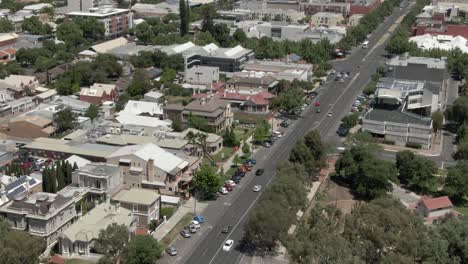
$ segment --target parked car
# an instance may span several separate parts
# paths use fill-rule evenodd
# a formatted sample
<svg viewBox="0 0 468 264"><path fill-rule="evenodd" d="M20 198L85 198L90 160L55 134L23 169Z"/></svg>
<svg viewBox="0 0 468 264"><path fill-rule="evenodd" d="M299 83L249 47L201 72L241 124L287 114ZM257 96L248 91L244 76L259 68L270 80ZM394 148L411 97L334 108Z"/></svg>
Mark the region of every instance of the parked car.
<svg viewBox="0 0 468 264"><path fill-rule="evenodd" d="M205 216L200 215L198 215L194 217L194 220L201 224L202 223L204 223L205 222L204 217Z"/></svg>
<svg viewBox="0 0 468 264"><path fill-rule="evenodd" d="M339 81L339 83L344 83L344 79L342 78L340 78Z"/></svg>
<svg viewBox="0 0 468 264"><path fill-rule="evenodd" d="M267 141L263 141L262 143L262 147L263 146L267 148L271 147L271 143Z"/></svg>
<svg viewBox="0 0 468 264"><path fill-rule="evenodd" d="M221 231L221 233L229 233L232 227L231 225L227 225L223 226L223 227Z"/></svg>
<svg viewBox="0 0 468 264"><path fill-rule="evenodd" d="M349 129L343 126L340 126L337 131L337 134L340 136L344 137L348 134L349 130Z"/></svg>
<svg viewBox="0 0 468 264"><path fill-rule="evenodd" d="M191 236L190 231L185 229L184 229L180 232L181 236L183 236L185 238L190 238Z"/></svg>
<svg viewBox="0 0 468 264"><path fill-rule="evenodd" d="M246 162L251 163L249 164L255 165L256 164L256 160L254 159L247 159Z"/></svg>
<svg viewBox="0 0 468 264"><path fill-rule="evenodd" d="M280 126L285 128L289 127L290 123L288 121L284 121L280 123Z"/></svg>
<svg viewBox="0 0 468 264"><path fill-rule="evenodd" d="M264 173L264 169L257 169L255 173L255 175L260 176Z"/></svg>
<svg viewBox="0 0 468 264"><path fill-rule="evenodd" d="M177 251L175 247L173 246L169 246L171 247L166 248L166 252L171 256L173 256L177 255Z"/></svg>
<svg viewBox="0 0 468 264"><path fill-rule="evenodd" d="M318 101L316 101L314 105L317 107L321 106L320 105L320 102Z"/></svg>
<svg viewBox="0 0 468 264"><path fill-rule="evenodd" d="M253 191L255 192L259 192L261 190L262 186L260 185L256 185L253 187Z"/></svg>
<svg viewBox="0 0 468 264"><path fill-rule="evenodd" d="M223 251L230 251L233 245L234 241L231 239L227 240L226 240L223 245Z"/></svg>
<svg viewBox="0 0 468 264"><path fill-rule="evenodd" d="M225 189L230 192L231 191L233 191L233 186L231 185L226 183L224 186Z"/></svg>
<svg viewBox="0 0 468 264"><path fill-rule="evenodd" d="M234 187L236 185L234 181L230 180L228 180L224 183L227 184L228 184Z"/></svg>
<svg viewBox="0 0 468 264"><path fill-rule="evenodd" d="M224 187L221 187L219 190L220 193L224 195L228 194L228 190Z"/></svg>
<svg viewBox="0 0 468 264"><path fill-rule="evenodd" d="M283 133L278 131L273 131L272 135L275 137L280 138L283 136Z"/></svg>
<svg viewBox="0 0 468 264"><path fill-rule="evenodd" d="M198 229L201 227L200 223L197 221L196 220L192 220L189 224L189 226L193 226Z"/></svg>
<svg viewBox="0 0 468 264"><path fill-rule="evenodd" d="M316 111L316 113L320 113L321 112L320 108L317 108Z"/></svg>

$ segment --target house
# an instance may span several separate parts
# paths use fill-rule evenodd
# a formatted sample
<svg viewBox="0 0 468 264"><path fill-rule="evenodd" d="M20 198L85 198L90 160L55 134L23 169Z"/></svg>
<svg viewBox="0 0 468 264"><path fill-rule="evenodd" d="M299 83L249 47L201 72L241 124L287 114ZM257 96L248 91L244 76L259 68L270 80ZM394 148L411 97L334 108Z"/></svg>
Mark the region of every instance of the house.
<svg viewBox="0 0 468 264"><path fill-rule="evenodd" d="M162 194L167 194L176 195L183 189L188 188L188 182L182 182L181 177L185 172L189 170L189 162L151 143L140 145L133 145L122 147L107 157L107 163L112 164L119 165L123 178L124 188L130 188L134 187L139 188L159 189Z"/></svg>
<svg viewBox="0 0 468 264"><path fill-rule="evenodd" d="M201 66L196 65L191 68L186 68L185 70L185 74L184 78L185 82L190 84L205 85L209 87L210 87L213 82L215 82L219 81L219 67Z"/></svg>
<svg viewBox="0 0 468 264"><path fill-rule="evenodd" d="M328 26L326 27L335 26L341 26L344 20L344 16L340 13L324 12L319 12L311 16L311 21L309 22L317 26Z"/></svg>
<svg viewBox="0 0 468 264"><path fill-rule="evenodd" d="M201 93L192 95L192 98L195 99L207 98L210 96L224 100L228 101L233 109L251 113L269 113L269 106L274 95L266 91L262 91L261 89L251 89L250 91L230 89L219 89L216 93L212 94Z"/></svg>
<svg viewBox="0 0 468 264"><path fill-rule="evenodd" d="M52 101L52 100L57 94L57 90L53 89L50 89L50 90L43 92L34 96L33 101L37 104L48 102Z"/></svg>
<svg viewBox="0 0 468 264"><path fill-rule="evenodd" d="M160 92L156 91L150 91L145 94L144 95L143 101L150 102L160 103L160 104L164 103L164 94Z"/></svg>
<svg viewBox="0 0 468 264"><path fill-rule="evenodd" d="M105 229L113 224L122 225L128 228L128 234L129 238L135 233L135 219L131 210L104 202L98 205L85 215L64 230L58 239L59 249L62 255L71 257L76 256L84 257L89 256L94 256L96 240L99 238L100 231Z"/></svg>
<svg viewBox="0 0 468 264"><path fill-rule="evenodd" d="M254 91L261 92L266 92L270 89L274 87L278 82L275 77L269 75L265 75L259 76L253 74L250 76L238 75L234 75L231 79L227 81L226 86L227 90L233 90L237 92L241 91L248 92Z"/></svg>
<svg viewBox="0 0 468 264"><path fill-rule="evenodd" d="M181 132L180 135L181 138L186 139L188 134L191 133L195 135L200 134L205 134L206 136L206 140L205 138L206 144L206 152L211 155L214 155L218 153L223 147L223 138L220 136L216 134L210 133L206 133L202 131L192 128L187 128L187 129Z"/></svg>
<svg viewBox="0 0 468 264"><path fill-rule="evenodd" d="M172 104L164 107L164 116L174 121L180 121L187 125L189 122L191 117L194 116L205 119L208 126L213 133L219 133L232 125L233 119L233 114L229 102L216 98L208 97L195 100L185 106Z"/></svg>
<svg viewBox="0 0 468 264"><path fill-rule="evenodd" d="M96 18L99 22L103 24L105 29L104 37L108 39L118 37L122 35L133 27L133 12L129 9L124 9L114 8L111 6L102 6L100 7L96 7L90 8L86 11L80 11L70 12L66 14L66 17L71 18L90 18L88 17Z"/></svg>
<svg viewBox="0 0 468 264"><path fill-rule="evenodd" d="M147 116L156 117L162 119L163 115L163 111L162 104L156 102L138 101L133 100L129 100L126 105L125 107L119 114L133 115L138 116Z"/></svg>
<svg viewBox="0 0 468 264"><path fill-rule="evenodd" d="M89 187L89 192L93 200L104 201L114 195L122 189L123 185L123 180L121 176L119 167L116 165L101 163L88 163L88 164L76 170L72 173L72 184L76 186L83 187Z"/></svg>
<svg viewBox="0 0 468 264"><path fill-rule="evenodd" d="M4 204L0 209L0 213L11 225L12 229L26 231L32 235L41 237L45 240L47 247L56 242L58 238L77 218L81 202L85 197L88 192L87 188L67 186L55 194L42 192L38 192L28 197L19 197Z"/></svg>
<svg viewBox="0 0 468 264"><path fill-rule="evenodd" d="M0 91L0 102L3 103L8 102L14 100L14 92L10 90L5 88L1 88Z"/></svg>
<svg viewBox="0 0 468 264"><path fill-rule="evenodd" d="M422 198L416 207L416 211L420 216L424 217L425 221L429 223L443 219L447 217L454 216L458 215L459 213L453 209L453 204L447 196L441 196L443 197L429 198Z"/></svg>
<svg viewBox="0 0 468 264"><path fill-rule="evenodd" d="M377 8L383 2L379 0L356 0L354 1L353 1L350 7L350 16L358 14L363 15L369 14L371 12Z"/></svg>
<svg viewBox="0 0 468 264"><path fill-rule="evenodd" d="M37 87L39 87L39 82L37 78L33 76L17 75L11 75L3 79L0 79L0 88L8 89L14 92L14 98L18 99L27 95L30 95L35 93Z"/></svg>
<svg viewBox="0 0 468 264"><path fill-rule="evenodd" d="M40 11L45 8L53 8L53 5L46 3L38 3L40 4L27 5L23 7L23 10L31 12L34 14L39 14Z"/></svg>
<svg viewBox="0 0 468 264"><path fill-rule="evenodd" d="M437 35L425 34L423 35L415 36L410 38L409 41L416 43L419 49L426 50L438 49L448 51L458 49L464 53L468 53L468 40L462 36L458 36L454 37L449 35ZM468 26L466 30L468 33Z"/></svg>
<svg viewBox="0 0 468 264"><path fill-rule="evenodd" d="M8 135L13 137L22 138L34 139L42 137L48 137L55 133L56 129L53 124L53 120L52 120L35 115L31 114L32 115L26 114L10 119L7 126L2 128L3 132Z"/></svg>
<svg viewBox="0 0 468 264"><path fill-rule="evenodd" d="M96 105L100 105L104 102L109 101L116 101L118 98L118 90L115 84L108 84L95 83L89 88L85 87L81 88L80 95L80 100L91 103Z"/></svg>
<svg viewBox="0 0 468 264"><path fill-rule="evenodd" d="M14 200L21 196L29 196L35 194L33 193L42 192L42 181L36 179L29 176L24 175L19 177L13 177L5 175L0 176L0 206L1 206L9 201Z"/></svg>
<svg viewBox="0 0 468 264"><path fill-rule="evenodd" d="M161 200L161 196L155 190L136 188L132 188L128 190L122 190L112 197L112 202L116 202L121 207L133 212L136 222L136 226L140 228L148 228L149 224L151 220L159 220L160 214Z"/></svg>

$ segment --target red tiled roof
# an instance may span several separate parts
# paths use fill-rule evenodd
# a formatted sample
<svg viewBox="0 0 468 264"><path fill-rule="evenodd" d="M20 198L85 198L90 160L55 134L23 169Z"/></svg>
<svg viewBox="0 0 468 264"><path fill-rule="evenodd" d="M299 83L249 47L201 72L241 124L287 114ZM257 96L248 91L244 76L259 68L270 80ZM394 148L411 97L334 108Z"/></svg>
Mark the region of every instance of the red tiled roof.
<svg viewBox="0 0 468 264"><path fill-rule="evenodd" d="M135 233L136 236L146 235L149 233L146 231L149 231L145 228L136 228Z"/></svg>
<svg viewBox="0 0 468 264"><path fill-rule="evenodd" d="M215 82L213 83L212 84L212 88L216 90L223 88L225 84L224 82Z"/></svg>
<svg viewBox="0 0 468 264"><path fill-rule="evenodd" d="M461 36L467 39L468 39L468 26L466 25L447 25L446 33L445 34L453 36Z"/></svg>
<svg viewBox="0 0 468 264"><path fill-rule="evenodd" d="M14 55L12 54L16 54L17 51L15 50L17 49L12 48L8 48L1 50L5 52Z"/></svg>
<svg viewBox="0 0 468 264"><path fill-rule="evenodd" d="M450 200L447 196L441 196L443 197L431 198L422 200L423 205L429 210L435 210L443 208L448 208L453 206L452 202Z"/></svg>

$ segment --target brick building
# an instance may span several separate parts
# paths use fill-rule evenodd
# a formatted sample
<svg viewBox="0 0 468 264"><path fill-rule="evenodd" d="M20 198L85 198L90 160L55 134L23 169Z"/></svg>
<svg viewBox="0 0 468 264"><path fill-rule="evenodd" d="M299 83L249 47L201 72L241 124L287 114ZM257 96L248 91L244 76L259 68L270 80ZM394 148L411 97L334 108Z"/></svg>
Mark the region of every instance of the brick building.
<svg viewBox="0 0 468 264"><path fill-rule="evenodd" d="M83 87L80 92L80 100L83 101L98 105L100 105L104 102L109 101L114 101L118 99L118 90L116 84L104 84L96 83L89 87Z"/></svg>

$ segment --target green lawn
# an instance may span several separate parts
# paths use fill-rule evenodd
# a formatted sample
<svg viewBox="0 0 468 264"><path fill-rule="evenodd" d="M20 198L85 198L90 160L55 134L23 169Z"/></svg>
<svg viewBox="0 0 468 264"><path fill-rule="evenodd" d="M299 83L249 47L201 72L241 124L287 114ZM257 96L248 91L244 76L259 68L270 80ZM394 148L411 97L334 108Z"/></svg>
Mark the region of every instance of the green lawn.
<svg viewBox="0 0 468 264"><path fill-rule="evenodd" d="M221 162L226 160L231 156L233 155L234 151L235 150L231 147L228 147L224 146L222 150L215 155L211 157L217 162Z"/></svg>
<svg viewBox="0 0 468 264"><path fill-rule="evenodd" d="M174 227L161 241L164 245L164 247L167 247L179 234L179 233L193 218L194 217L192 213L187 213L187 214L182 217L182 218Z"/></svg>
<svg viewBox="0 0 468 264"><path fill-rule="evenodd" d="M456 210L466 216L468 216L468 207L466 206L464 207L455 207L455 211Z"/></svg>
<svg viewBox="0 0 468 264"><path fill-rule="evenodd" d="M253 133L253 129L245 128L236 127L234 130L234 132L236 136L236 138L242 141L244 141L250 137Z"/></svg>

